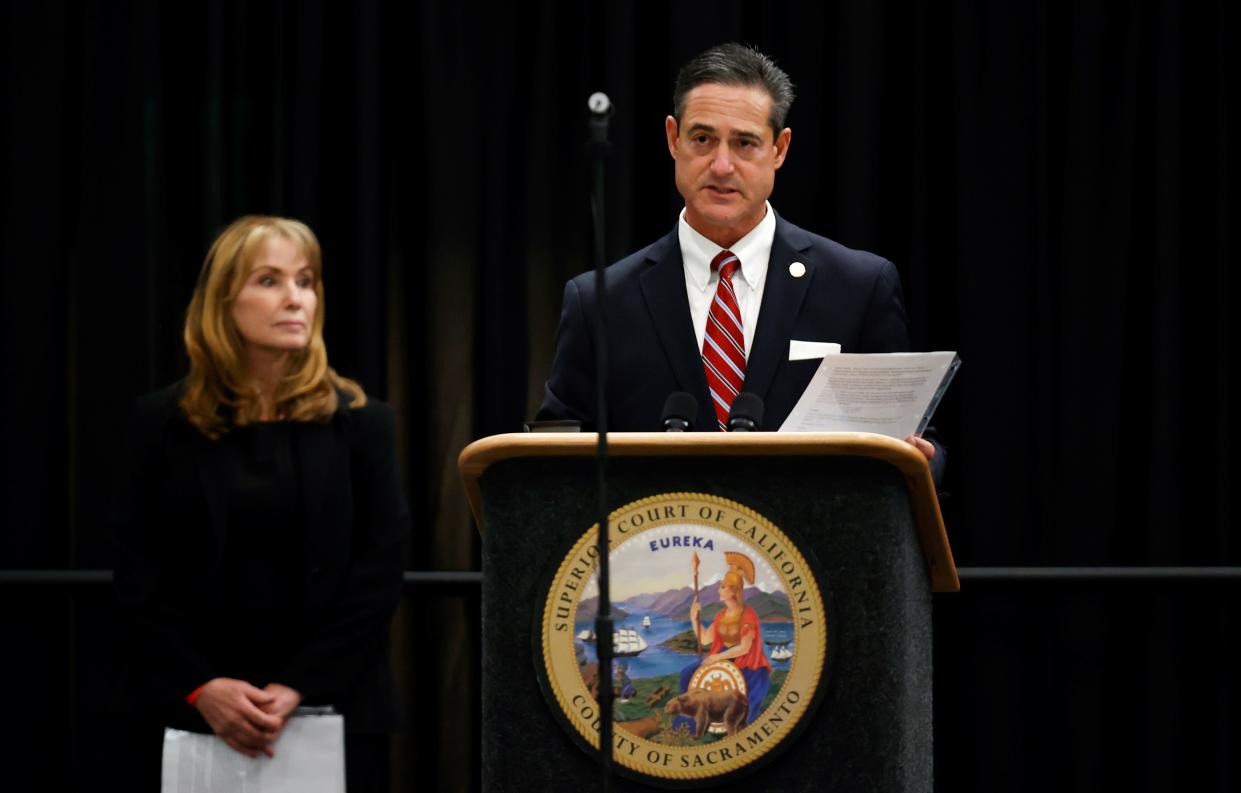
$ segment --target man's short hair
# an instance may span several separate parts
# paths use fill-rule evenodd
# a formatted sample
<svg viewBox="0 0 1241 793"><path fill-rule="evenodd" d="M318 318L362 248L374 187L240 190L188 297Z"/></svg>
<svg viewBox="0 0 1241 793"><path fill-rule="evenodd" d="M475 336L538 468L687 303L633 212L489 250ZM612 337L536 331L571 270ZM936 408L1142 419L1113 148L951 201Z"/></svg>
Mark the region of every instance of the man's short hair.
<svg viewBox="0 0 1241 793"><path fill-rule="evenodd" d="M788 75L769 57L752 46L738 43L725 43L711 48L700 54L682 67L677 76L673 97L674 108L673 115L680 125L687 95L697 86L707 84L759 87L767 93L772 101L769 121L775 138L783 130L786 117L794 98L794 87Z"/></svg>

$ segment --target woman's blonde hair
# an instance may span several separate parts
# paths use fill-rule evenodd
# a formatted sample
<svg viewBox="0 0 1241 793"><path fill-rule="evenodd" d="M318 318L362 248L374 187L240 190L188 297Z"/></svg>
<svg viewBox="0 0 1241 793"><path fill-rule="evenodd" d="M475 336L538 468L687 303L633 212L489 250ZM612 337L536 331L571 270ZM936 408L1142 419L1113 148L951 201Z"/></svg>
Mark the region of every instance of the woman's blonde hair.
<svg viewBox="0 0 1241 793"><path fill-rule="evenodd" d="M354 381L340 376L329 366L322 331L324 323L324 298L320 244L309 227L299 221L271 216L245 216L232 223L216 239L207 254L185 318L184 340L191 364L180 405L188 421L209 438L217 439L232 426L242 426L261 420L259 396L246 379L244 343L233 318L232 305L268 240L277 236L296 244L312 272L317 303L308 346L291 354L289 366L273 398L274 417L279 420L326 422L338 408L338 389L348 394L350 407L361 407L367 401L362 387Z"/></svg>

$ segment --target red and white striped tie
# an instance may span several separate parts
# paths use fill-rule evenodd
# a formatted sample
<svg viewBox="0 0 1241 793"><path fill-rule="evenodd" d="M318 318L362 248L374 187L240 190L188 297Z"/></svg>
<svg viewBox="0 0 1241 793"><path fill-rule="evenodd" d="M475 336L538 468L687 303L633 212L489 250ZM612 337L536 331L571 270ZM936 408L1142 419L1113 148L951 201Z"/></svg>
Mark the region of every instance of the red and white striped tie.
<svg viewBox="0 0 1241 793"><path fill-rule="evenodd" d="M732 283L732 276L740 267L740 260L729 251L722 251L711 263L712 273L718 269L720 276L715 295L710 307L703 344L702 357L708 386L720 430L725 432L731 405L744 383L746 362L744 334L739 306Z"/></svg>

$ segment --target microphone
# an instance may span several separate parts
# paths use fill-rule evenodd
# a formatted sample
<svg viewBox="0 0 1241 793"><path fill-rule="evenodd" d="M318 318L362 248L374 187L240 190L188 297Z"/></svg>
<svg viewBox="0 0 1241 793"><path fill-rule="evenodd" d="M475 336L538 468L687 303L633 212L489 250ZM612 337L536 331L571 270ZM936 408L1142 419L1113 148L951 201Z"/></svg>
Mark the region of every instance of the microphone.
<svg viewBox="0 0 1241 793"><path fill-rule="evenodd" d="M605 150L609 147L608 134L610 118L614 110L614 106L608 96L602 92L595 92L590 95L587 102L591 115L589 125L591 145Z"/></svg>
<svg viewBox="0 0 1241 793"><path fill-rule="evenodd" d="M733 401L727 425L729 432L751 432L760 430L764 409L763 399L752 392L741 392Z"/></svg>
<svg viewBox="0 0 1241 793"><path fill-rule="evenodd" d="M595 632L599 639L596 646L598 666L596 679L602 681L597 697L599 708L599 750L602 790L610 791L614 749L613 734L614 692L612 682L613 643L611 638L614 634L611 601L607 472L607 428L606 387L607 357L606 286L604 233L605 229L604 196L605 158L608 151L608 122L613 105L606 95L597 92L587 101L591 113L588 148L593 167L593 183L590 203L592 223L595 271L594 284L599 299L594 318L594 331L599 343L595 357L596 416L598 424L596 466L596 481L598 516L598 608L595 619Z"/></svg>
<svg viewBox="0 0 1241 793"><path fill-rule="evenodd" d="M594 92L588 98L588 108L593 114L606 116L611 114L613 108L609 97L604 92Z"/></svg>
<svg viewBox="0 0 1241 793"><path fill-rule="evenodd" d="M665 432L683 432L692 430L694 421L696 420L698 407L696 400L692 395L686 392L673 392L667 397L663 408L661 424Z"/></svg>

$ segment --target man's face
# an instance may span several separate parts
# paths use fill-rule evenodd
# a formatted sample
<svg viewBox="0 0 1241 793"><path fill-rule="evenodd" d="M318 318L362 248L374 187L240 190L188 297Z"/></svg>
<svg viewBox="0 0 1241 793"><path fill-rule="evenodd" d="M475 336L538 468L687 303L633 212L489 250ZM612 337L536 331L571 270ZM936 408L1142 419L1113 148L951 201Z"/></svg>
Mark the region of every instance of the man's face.
<svg viewBox="0 0 1241 793"><path fill-rule="evenodd" d="M675 162L676 185L686 204L686 219L695 230L723 247L729 247L755 227L763 218L766 200L772 192L775 172L784 163L792 133L787 127L775 138L769 122L771 98L761 87L708 83L697 86L687 95L680 124L670 115L666 120L666 133L669 150Z"/></svg>

